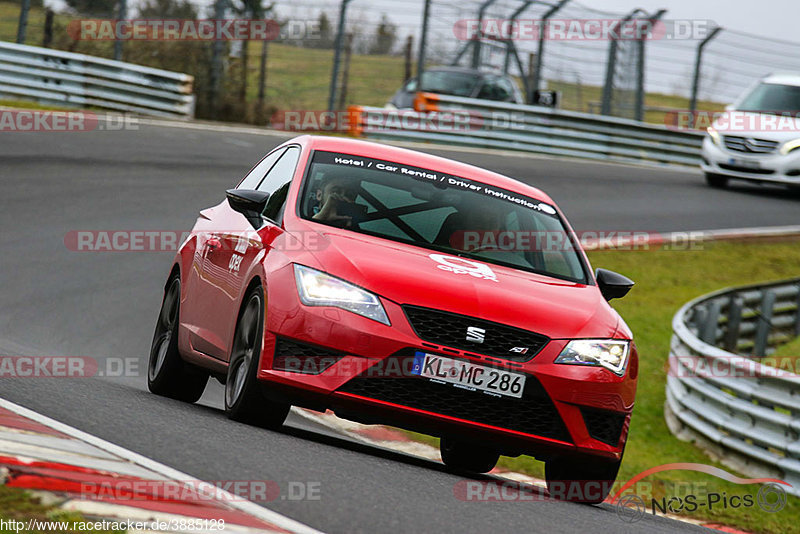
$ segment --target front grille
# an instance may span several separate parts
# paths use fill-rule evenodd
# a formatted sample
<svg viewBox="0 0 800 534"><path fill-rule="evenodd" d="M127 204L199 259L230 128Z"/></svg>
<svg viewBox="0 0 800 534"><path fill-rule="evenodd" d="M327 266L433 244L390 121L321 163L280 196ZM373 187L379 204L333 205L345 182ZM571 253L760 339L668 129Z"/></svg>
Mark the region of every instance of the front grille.
<svg viewBox="0 0 800 534"><path fill-rule="evenodd" d="M386 378L367 376L368 370L340 387L339 391L457 418L567 442L572 442L569 434L553 403L538 380L534 376L527 375L525 389L521 398L495 397L480 392L461 389L448 384L439 384L417 376L397 378Z"/></svg>
<svg viewBox="0 0 800 534"><path fill-rule="evenodd" d="M723 140L727 149L739 152L755 154L768 154L774 152L780 142L769 140L745 137L724 135Z"/></svg>
<svg viewBox="0 0 800 534"><path fill-rule="evenodd" d="M320 374L346 355L331 349L311 345L280 337L276 341L273 363L273 369L306 374Z"/></svg>
<svg viewBox="0 0 800 534"><path fill-rule="evenodd" d="M582 407L581 412L589 434L592 438L613 446L617 446L618 444L626 417L626 414Z"/></svg>
<svg viewBox="0 0 800 534"><path fill-rule="evenodd" d="M442 311L406 305L403 309L411 325L418 337L428 342L515 361L527 361L534 357L548 342L549 338L543 335L492 322ZM469 328L485 330L483 343L467 341Z"/></svg>
<svg viewBox="0 0 800 534"><path fill-rule="evenodd" d="M721 169L740 172L745 173L758 174L765 175L774 174L775 170L760 168L746 167L735 165L720 163L718 164Z"/></svg>

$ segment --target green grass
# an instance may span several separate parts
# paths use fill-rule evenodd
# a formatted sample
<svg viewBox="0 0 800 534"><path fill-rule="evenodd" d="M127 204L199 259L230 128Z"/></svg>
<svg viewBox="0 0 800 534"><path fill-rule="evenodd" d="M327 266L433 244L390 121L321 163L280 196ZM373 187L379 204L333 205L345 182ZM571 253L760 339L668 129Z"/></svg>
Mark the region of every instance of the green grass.
<svg viewBox="0 0 800 534"><path fill-rule="evenodd" d="M800 336L787 343L778 347L772 355L761 360L761 363L799 374L800 374Z"/></svg>
<svg viewBox="0 0 800 534"><path fill-rule="evenodd" d="M632 419L628 443L618 482L623 483L641 472L660 465L679 462L700 463L714 465L728 471L732 470L714 462L694 445L680 441L669 432L664 419L665 384L672 318L677 309L692 298L725 287L795 277L800 270L800 239L776 243L705 243L702 250L686 251L653 250L649 251L596 251L588 253L593 266L607 268L622 273L636 281L636 285L629 295L612 303L633 331L639 355L639 375L637 399ZM703 510L688 516L734 526L758 533L800 532L800 499L790 497L786 509L774 514L763 512L758 508ZM693 484L706 491L732 495L757 494L759 485L742 486L729 483L709 475L685 471L671 471L652 475L644 480L652 484L652 496L656 498L685 494L688 485ZM543 478L543 464L530 457L524 456L516 458L502 457L498 466ZM800 339L781 349L791 354L800 354ZM439 443L435 438L411 433L412 437L435 446Z"/></svg>
<svg viewBox="0 0 800 534"><path fill-rule="evenodd" d="M780 243L706 243L702 251L596 251L589 254L594 266L607 268L626 274L638 283L628 296L612 303L633 330L640 357L639 387L628 446L619 479L625 480L646 469L662 464L677 462L713 463L697 448L674 438L667 428L663 415L665 396L665 379L672 317L680 306L694 297L725 287L795 277L800 269L800 241L791 240ZM756 532L800 532L800 500L790 497L790 505L780 513L770 514L755 510L721 510L695 516L730 524ZM671 481L709 482L709 491L725 491L730 495L757 491L757 486L737 486L700 473L676 472L656 475L659 481L654 490L664 482L665 490Z"/></svg>
<svg viewBox="0 0 800 534"><path fill-rule="evenodd" d="M56 521L69 523L71 528L77 523L82 523L91 521L79 513L62 510L54 506L43 504L40 499L25 490L1 485L0 490L0 520L12 520L25 522L31 519L42 521ZM100 533L123 532L123 531L89 530L83 531L77 530L65 530L61 532L93 532ZM31 530L23 531L38 534L53 531ZM16 530L0 528L0 532L17 532Z"/></svg>
<svg viewBox="0 0 800 534"><path fill-rule="evenodd" d="M71 109L63 106L45 105L24 100L0 99L0 107L19 108L38 110L56 111L67 110Z"/></svg>

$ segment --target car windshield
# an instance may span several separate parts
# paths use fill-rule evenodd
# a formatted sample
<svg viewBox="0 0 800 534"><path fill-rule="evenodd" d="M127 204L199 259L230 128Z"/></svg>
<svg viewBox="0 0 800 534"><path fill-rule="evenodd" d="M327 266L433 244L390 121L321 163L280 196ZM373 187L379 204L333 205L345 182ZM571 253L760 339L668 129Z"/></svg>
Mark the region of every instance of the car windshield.
<svg viewBox="0 0 800 534"><path fill-rule="evenodd" d="M800 111L800 86L769 83L762 83L755 88L738 106L738 111L755 111L765 113L795 112Z"/></svg>
<svg viewBox="0 0 800 534"><path fill-rule="evenodd" d="M451 254L586 284L586 268L572 236L552 205L512 191L442 172L381 160L317 150L304 180L298 214L303 218L357 232Z"/></svg>
<svg viewBox="0 0 800 534"><path fill-rule="evenodd" d="M480 78L474 74L469 73L450 71L430 70L423 73L421 79L420 90L422 91L466 97L472 95Z"/></svg>

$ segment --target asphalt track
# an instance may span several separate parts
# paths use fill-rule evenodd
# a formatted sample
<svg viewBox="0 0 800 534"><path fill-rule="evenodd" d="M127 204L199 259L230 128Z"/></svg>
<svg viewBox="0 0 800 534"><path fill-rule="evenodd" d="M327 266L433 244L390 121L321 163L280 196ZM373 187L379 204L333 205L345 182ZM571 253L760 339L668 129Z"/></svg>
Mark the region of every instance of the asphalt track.
<svg viewBox="0 0 800 534"><path fill-rule="evenodd" d="M144 375L152 331L172 253L77 253L66 249L63 236L73 230L189 230L199 209L219 202L224 194L263 153L287 137L141 125L137 131L74 133L0 133L0 280L0 355L87 355L99 360L103 369L109 358L126 358L138 365L139 376L74 379L0 379L0 396L205 480L273 480L285 488L289 482L319 482L322 499L311 501L275 500L265 506L325 532L692 532L701 528L650 515L633 525L623 522L610 505L586 506L556 502L469 503L455 499L452 487L464 477L449 473L440 464L358 444L294 416L282 432L270 432L227 421L221 409L220 385L212 381L199 407L186 405L147 394ZM430 148L432 152L481 165L542 187L560 204L577 229L669 231L797 224L800 198L781 189L744 186L722 192L705 187L699 172L646 168Z"/></svg>

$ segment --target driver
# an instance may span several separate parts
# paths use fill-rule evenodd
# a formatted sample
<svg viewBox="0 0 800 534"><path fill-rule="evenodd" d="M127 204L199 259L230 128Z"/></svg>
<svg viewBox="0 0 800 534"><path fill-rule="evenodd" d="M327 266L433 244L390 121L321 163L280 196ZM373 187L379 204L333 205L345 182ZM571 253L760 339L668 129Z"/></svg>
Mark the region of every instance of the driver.
<svg viewBox="0 0 800 534"><path fill-rule="evenodd" d="M331 223L342 227L349 228L353 227L352 216L345 213L350 205L354 204L357 194L356 189L352 181L342 177L333 177L322 183L315 193L315 197L317 204L314 208L314 214L311 219L323 222Z"/></svg>

